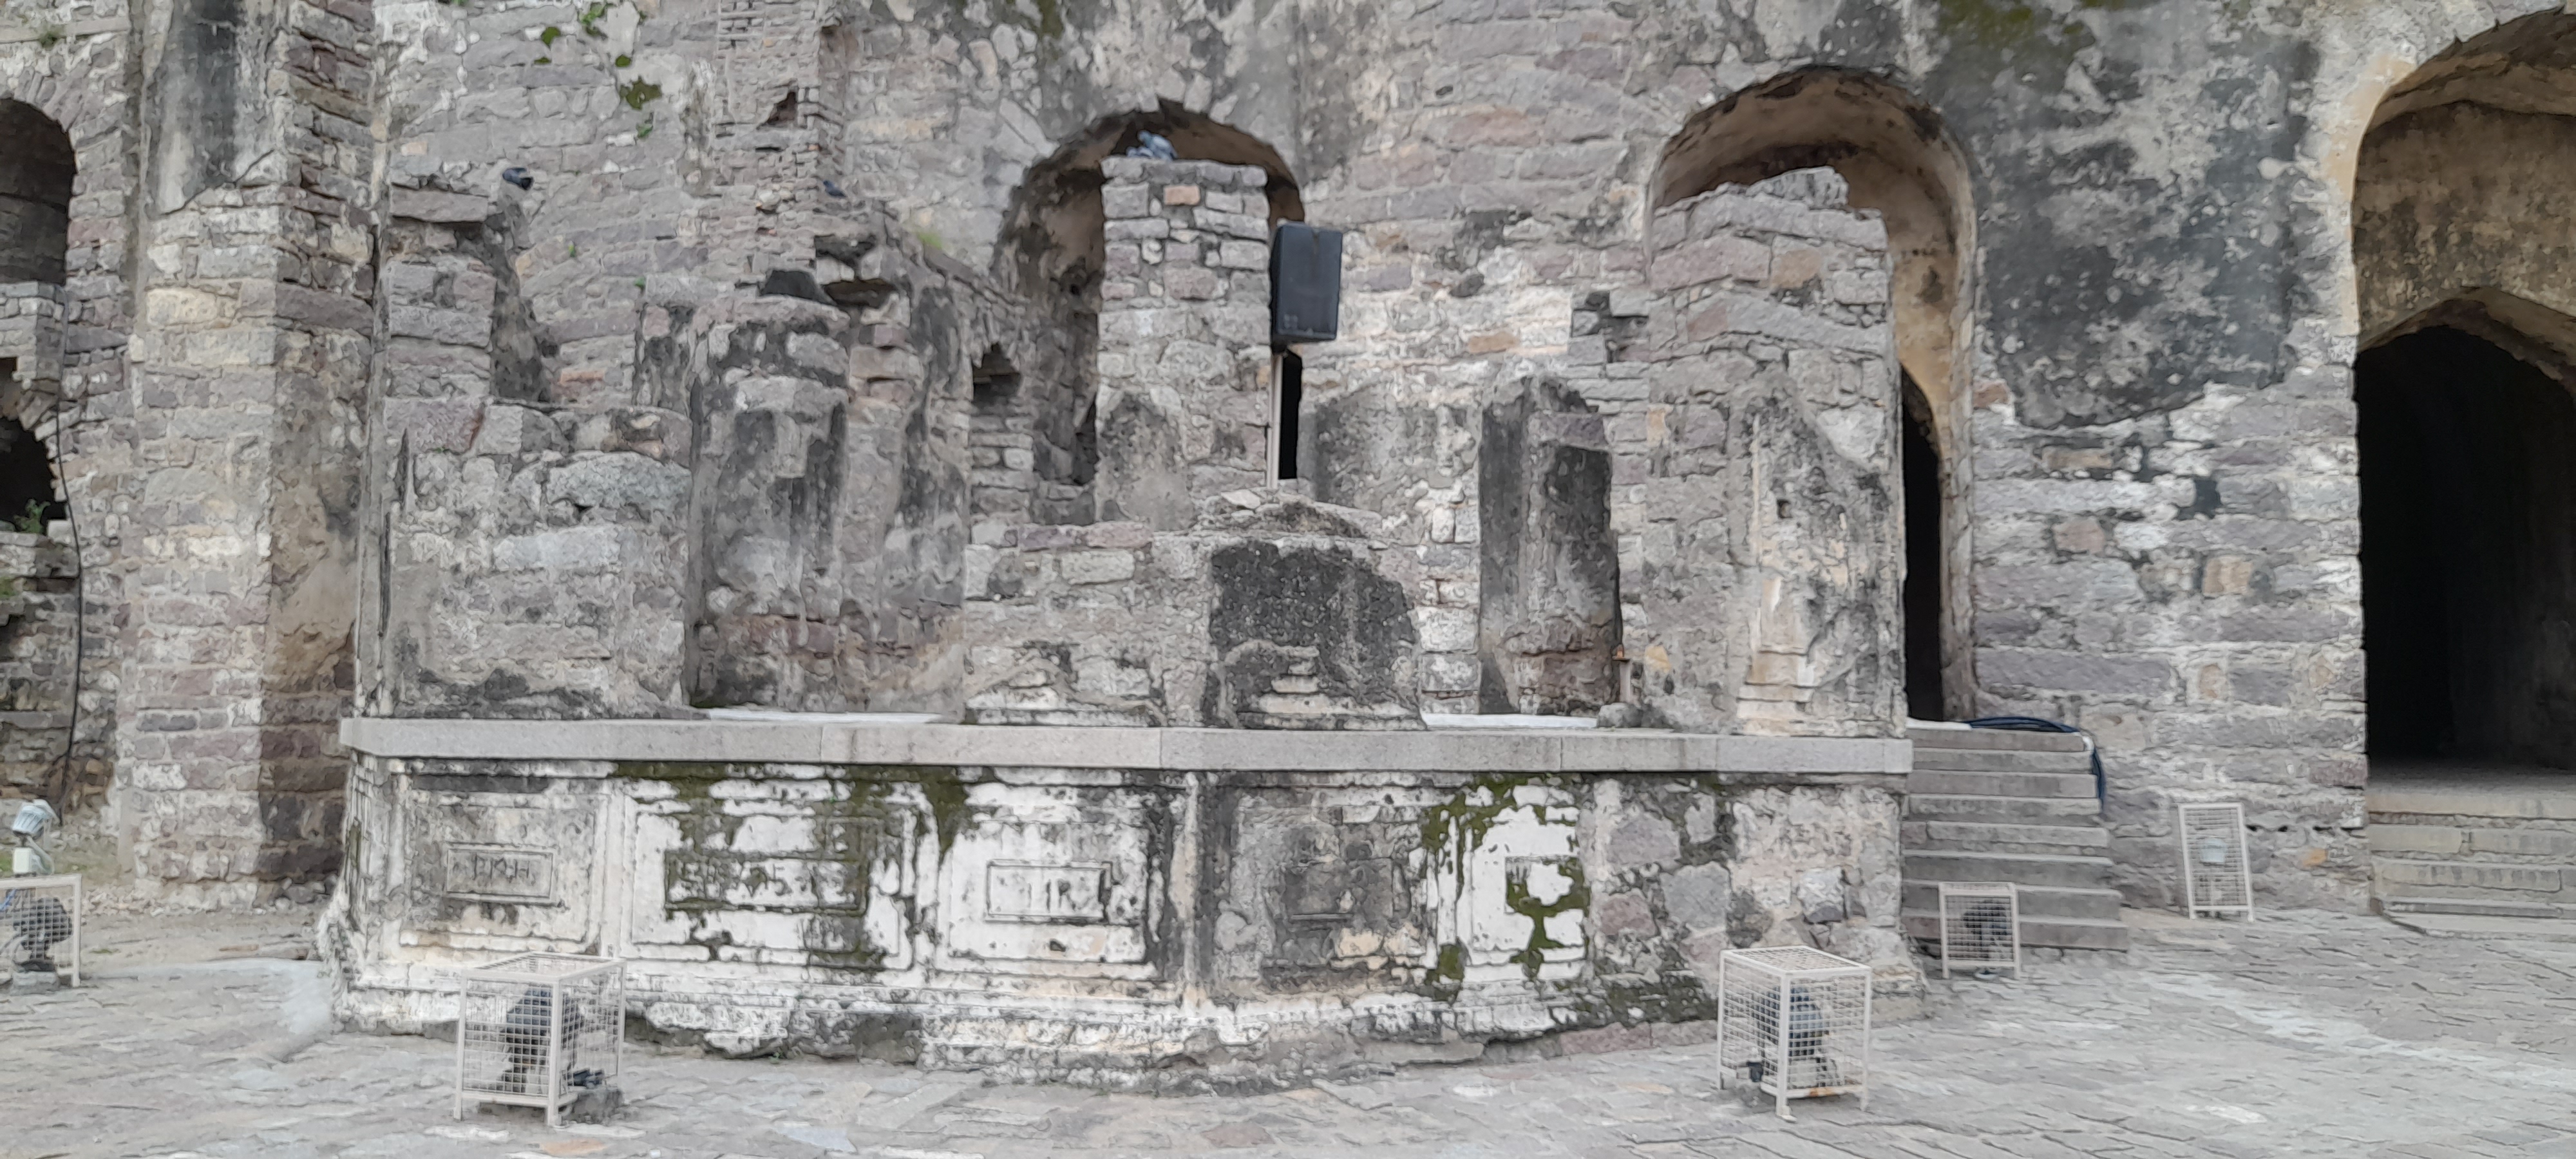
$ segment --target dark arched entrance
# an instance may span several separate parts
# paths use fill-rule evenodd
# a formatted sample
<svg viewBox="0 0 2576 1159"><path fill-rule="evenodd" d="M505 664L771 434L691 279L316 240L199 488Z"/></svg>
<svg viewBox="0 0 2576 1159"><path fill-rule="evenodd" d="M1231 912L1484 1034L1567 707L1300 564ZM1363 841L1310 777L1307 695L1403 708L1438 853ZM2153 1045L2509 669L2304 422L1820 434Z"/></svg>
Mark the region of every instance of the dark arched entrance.
<svg viewBox="0 0 2576 1159"><path fill-rule="evenodd" d="M1902 589L1907 713L1916 720L1947 719L1943 673L1943 618L1946 602L1942 528L1944 515L1940 461L1933 414L1919 387L1908 373L1903 381L1902 458L1906 572Z"/></svg>
<svg viewBox="0 0 2576 1159"><path fill-rule="evenodd" d="M2576 767L2576 513L2576 404L2563 384L2497 345L2457 328L2435 326L2397 337L2365 353L2356 364L2363 536L2362 553L2369 749L2372 757Z"/></svg>

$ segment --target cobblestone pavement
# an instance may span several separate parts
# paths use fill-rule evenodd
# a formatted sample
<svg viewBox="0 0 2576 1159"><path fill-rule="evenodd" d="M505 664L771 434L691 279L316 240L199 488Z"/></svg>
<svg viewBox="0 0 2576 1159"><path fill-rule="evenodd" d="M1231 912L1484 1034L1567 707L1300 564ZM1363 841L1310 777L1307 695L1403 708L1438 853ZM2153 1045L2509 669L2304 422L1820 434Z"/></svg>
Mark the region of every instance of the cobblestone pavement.
<svg viewBox="0 0 2576 1159"><path fill-rule="evenodd" d="M935 1159L1223 1154L1237 1156L1741 1156L1751 1159L2047 1159L2066 1156L2576 1156L2576 945L2434 939L2367 917L2306 913L2220 926L2140 913L2139 947L2127 965L2039 963L2023 983L1935 982L1931 1017L1879 1030L1879 1089L1867 1109L1839 1099L1798 1103L1795 1125L1716 1089L1712 1047L1571 1056L1533 1063L1409 1069L1355 1085L1246 1098L1123 1096L1055 1086L985 1086L977 1076L852 1063L732 1061L642 1050L629 1055L630 1108L610 1127L548 1131L533 1113L495 1109L451 1120L443 1045L422 1039L322 1034L322 981L313 963L270 959L107 967L91 989L0 1000L0 1156L475 1157L545 1156Z"/></svg>

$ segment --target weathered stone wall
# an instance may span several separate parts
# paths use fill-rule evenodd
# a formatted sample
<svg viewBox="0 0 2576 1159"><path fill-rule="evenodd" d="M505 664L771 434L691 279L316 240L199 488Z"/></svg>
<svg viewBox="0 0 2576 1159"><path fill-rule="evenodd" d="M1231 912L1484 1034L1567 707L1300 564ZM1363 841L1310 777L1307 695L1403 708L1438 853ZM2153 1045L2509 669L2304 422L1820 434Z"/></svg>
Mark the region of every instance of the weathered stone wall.
<svg viewBox="0 0 2576 1159"><path fill-rule="evenodd" d="M108 786L78 772L66 778L62 765L71 726L71 672L76 660L78 570L67 548L41 535L0 532L0 577L5 577L6 593L0 593L0 796L16 799L44 797L63 809L93 804Z"/></svg>
<svg viewBox="0 0 2576 1159"><path fill-rule="evenodd" d="M1668 738L1608 734L1545 745L1524 735L1449 733L1363 754L1333 738L1173 730L668 725L661 751L689 753L728 729L744 755L803 745L964 757L970 764L366 758L357 776L348 885L335 900L324 942L350 1023L407 1030L443 1017L439 968L494 953L575 948L625 957L635 1007L660 1033L735 1054L797 1049L1129 1088L1271 1086L1358 1065L1698 1040L1709 1035L1717 952L1735 944L1817 944L1877 967L1882 1019L1907 1015L1921 982L1897 935L1896 772L1723 772ZM971 764L1003 750L1053 754L1072 768ZM1595 771L1533 774L1532 759ZM477 743L415 727L411 741Z"/></svg>
<svg viewBox="0 0 2576 1159"><path fill-rule="evenodd" d="M374 328L369 56L373 31L368 12L296 2L251 18L187 6L148 58L147 167L137 267L144 285L132 353L135 396L133 532L115 541L127 573L126 663L117 700L119 773L138 874L186 899L246 903L281 880L321 878L336 867L345 756L333 750L332 727L350 704L361 410Z"/></svg>
<svg viewBox="0 0 2576 1159"><path fill-rule="evenodd" d="M974 492L973 367L997 344L1032 396L1085 397L1084 332L1007 338L981 309L884 298L822 239L866 236L962 286L995 271L1031 168L1151 125L1260 153L1275 216L1291 177L1303 217L1350 230L1344 340L1305 351L1313 498L1383 520L1370 551L1400 555L1419 647L1415 699L1434 710L1589 701L1495 657L1571 656L1574 689L1596 689L1594 621L1523 646L1484 632L1485 503L1526 489L1482 474L1486 415L1541 382L1564 382L1600 410L1608 444L1643 438L1642 386L1589 340L1641 323L1665 147L1706 108L1808 68L1855 71L1912 98L1907 124L1957 146L1960 260L1900 253L1895 345L1912 366L1950 355L1952 551L1959 679L1977 711L2035 711L2092 727L2110 753L2120 853L2139 899L2165 896L2169 805L2180 797L2242 797L2282 852L2260 869L2283 901L2360 899L2358 538L2348 373L2359 340L2461 282L2545 306L2552 241L2460 200L2479 187L2545 214L2566 89L2553 80L2556 6L2391 4L2300 12L2191 0L2142 6L1774 3L1755 15L1670 3L1168 5L1140 0L1044 7L893 3L821 14L802 4L253 6L174 0L20 6L0 25L0 96L38 110L71 141L58 407L10 408L62 451L89 609L83 746L118 758L123 814L149 878L222 884L325 867L337 764L320 724L357 693L376 711L643 713L705 701L958 709ZM855 507L820 548L823 481L797 469L832 446L834 387L862 381L842 419L869 496L912 494L910 513ZM362 481L389 497L416 424L428 484L508 438L529 457L394 520L354 498ZM388 612L391 545L450 525L466 539L452 586ZM416 630L426 665L399 674L392 626L488 598L557 629ZM987 471L1080 453L1081 410L1054 403ZM2470 227L2435 237L2460 259L2376 256L2417 212ZM677 371L720 345L743 376L695 393ZM1867 178L1827 137L1782 131L1777 140ZM1030 520L1080 522L1078 497L1047 508L1031 489ZM512 411L459 436L463 399ZM691 408L745 402L738 431ZM1526 623L1515 586L1490 622Z"/></svg>

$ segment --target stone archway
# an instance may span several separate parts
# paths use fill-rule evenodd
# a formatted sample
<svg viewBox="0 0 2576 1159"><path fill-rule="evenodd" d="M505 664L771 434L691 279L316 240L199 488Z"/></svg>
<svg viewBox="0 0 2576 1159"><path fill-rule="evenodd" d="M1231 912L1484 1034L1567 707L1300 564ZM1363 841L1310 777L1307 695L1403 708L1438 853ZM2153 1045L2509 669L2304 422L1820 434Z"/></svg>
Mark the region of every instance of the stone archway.
<svg viewBox="0 0 2576 1159"><path fill-rule="evenodd" d="M2398 758L2575 766L2576 668L2556 674L2545 652L2526 647L2576 618L2575 541L2543 513L2576 502L2576 476L2559 477L2576 441L2549 445L2549 431L2574 435L2566 385L2576 361L2576 240L2555 226L2576 212L2576 67L2576 17L2553 13L2508 23L2437 54L2386 96L2362 144L2355 174L2353 239L2362 353L2356 364L2363 530L2362 569L2370 749L2375 762Z"/></svg>
<svg viewBox="0 0 2576 1159"><path fill-rule="evenodd" d="M2576 837L2541 819L2576 806L2576 392L2576 239L2563 228L2576 202L2576 17L2555 11L2512 21L2452 45L2399 82L2381 102L2358 149L2353 184L2353 254L2360 343L2355 369L2371 853L2378 904L2410 921L2576 916L2576 891L2563 889L2561 867L2576 866Z"/></svg>

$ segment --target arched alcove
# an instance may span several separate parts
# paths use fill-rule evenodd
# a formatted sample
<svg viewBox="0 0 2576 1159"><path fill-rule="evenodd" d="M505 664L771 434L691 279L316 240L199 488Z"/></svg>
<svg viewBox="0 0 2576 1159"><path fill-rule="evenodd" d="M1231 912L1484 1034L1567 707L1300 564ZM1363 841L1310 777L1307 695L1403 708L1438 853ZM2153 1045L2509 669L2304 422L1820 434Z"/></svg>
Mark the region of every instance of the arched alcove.
<svg viewBox="0 0 2576 1159"><path fill-rule="evenodd" d="M2576 241L2563 226L2576 211L2576 16L2552 12L2510 21L2440 52L2391 89L2374 114L2354 168L2353 251L2362 353L2354 364L2362 528L2361 568L2369 750L2374 774L2431 761L2446 777L2493 765L2576 768L2576 394Z"/></svg>
<svg viewBox="0 0 2576 1159"><path fill-rule="evenodd" d="M1938 663L1907 662L1910 712L1954 716L1974 710L1968 612L1969 414L1975 221L1966 160L1937 113L1901 87L1877 76L1834 68L1791 72L1740 91L1693 116L1665 147L1650 187L1654 206L1670 205L1724 184L1747 185L1801 169L1831 167L1847 182L1851 207L1878 211L1887 229L1891 262L1890 302L1900 364L1920 398L1911 413L1933 462L1912 464L1906 472L1909 489L1928 481L1937 487L1938 503L1927 523L1908 516L1910 570L1931 566L1937 574L1927 579L1908 575L1908 651L1938 642ZM1940 528L1937 547L1913 542L1928 525ZM1939 687L1924 695L1912 686L1937 677ZM1914 624L1918 614L1938 617L1933 625Z"/></svg>
<svg viewBox="0 0 2576 1159"><path fill-rule="evenodd" d="M32 282L60 285L65 279L65 261L75 166L73 144L64 129L34 107L13 100L0 100L0 285Z"/></svg>
<svg viewBox="0 0 2576 1159"><path fill-rule="evenodd" d="M1116 429L1116 418L1097 414L1100 296L1107 255L1104 160L1139 147L1149 132L1168 141L1177 159L1252 166L1265 171L1269 221L1303 220L1298 187L1277 150L1247 133L1167 102L1156 109L1117 114L1097 120L1029 169L1013 195L994 253L995 281L1027 298L1038 315L1062 330L1070 352L1065 381L1026 380L1016 386L1009 420L1029 435L1035 480L1029 518L1040 523L1088 523L1096 513L1088 491L1099 465L1103 422Z"/></svg>
<svg viewBox="0 0 2576 1159"><path fill-rule="evenodd" d="M995 253L995 276L1022 294L1062 310L1096 314L1098 288L1104 264L1103 160L1137 147L1146 132L1169 139L1178 158L1257 166L1267 171L1271 221L1303 221L1304 210L1296 182L1277 150L1249 134L1167 102L1154 110L1116 114L1097 121L1030 168L1012 197Z"/></svg>

